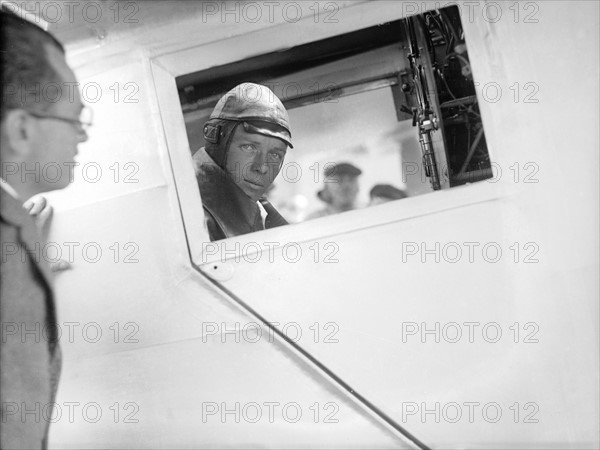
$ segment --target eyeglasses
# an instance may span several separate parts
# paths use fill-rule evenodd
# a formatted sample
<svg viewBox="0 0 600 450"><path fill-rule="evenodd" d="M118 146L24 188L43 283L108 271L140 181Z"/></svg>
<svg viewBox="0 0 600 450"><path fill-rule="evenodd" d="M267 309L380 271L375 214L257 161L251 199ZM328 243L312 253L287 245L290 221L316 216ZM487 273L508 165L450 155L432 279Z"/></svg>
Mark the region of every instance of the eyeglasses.
<svg viewBox="0 0 600 450"><path fill-rule="evenodd" d="M48 119L57 120L72 124L77 126L82 132L86 133L93 124L92 120L93 118L93 113L90 107L85 106L81 111L79 119L75 119L49 114L27 111L28 114L34 117L41 119Z"/></svg>

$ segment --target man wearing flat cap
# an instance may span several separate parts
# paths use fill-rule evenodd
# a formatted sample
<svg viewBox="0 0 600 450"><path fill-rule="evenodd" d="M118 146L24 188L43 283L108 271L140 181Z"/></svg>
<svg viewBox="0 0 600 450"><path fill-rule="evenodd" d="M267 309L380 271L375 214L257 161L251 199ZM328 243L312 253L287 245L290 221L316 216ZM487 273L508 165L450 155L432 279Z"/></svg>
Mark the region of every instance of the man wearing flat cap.
<svg viewBox="0 0 600 450"><path fill-rule="evenodd" d="M230 90L218 102L204 127L205 146L197 151L193 156L194 167L201 195L210 239L215 241L287 224L285 220L263 196L280 172L288 147L292 148L288 114L281 102L269 88L253 83L243 83Z"/></svg>
<svg viewBox="0 0 600 450"><path fill-rule="evenodd" d="M309 215L306 219L314 219L352 210L356 208L356 202L359 190L358 179L362 172L359 168L349 163L342 162L334 165L327 165L324 171L324 188L317 193L318 198L326 204L324 208Z"/></svg>

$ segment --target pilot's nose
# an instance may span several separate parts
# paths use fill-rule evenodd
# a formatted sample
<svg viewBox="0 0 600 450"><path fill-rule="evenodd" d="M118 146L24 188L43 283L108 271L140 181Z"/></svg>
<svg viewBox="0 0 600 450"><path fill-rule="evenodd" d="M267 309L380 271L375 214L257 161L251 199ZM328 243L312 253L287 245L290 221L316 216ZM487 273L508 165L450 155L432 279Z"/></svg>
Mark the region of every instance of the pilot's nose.
<svg viewBox="0 0 600 450"><path fill-rule="evenodd" d="M263 175L267 173L269 169L267 163L266 157L264 156L262 152L258 152L254 157L252 164L252 166L253 170Z"/></svg>

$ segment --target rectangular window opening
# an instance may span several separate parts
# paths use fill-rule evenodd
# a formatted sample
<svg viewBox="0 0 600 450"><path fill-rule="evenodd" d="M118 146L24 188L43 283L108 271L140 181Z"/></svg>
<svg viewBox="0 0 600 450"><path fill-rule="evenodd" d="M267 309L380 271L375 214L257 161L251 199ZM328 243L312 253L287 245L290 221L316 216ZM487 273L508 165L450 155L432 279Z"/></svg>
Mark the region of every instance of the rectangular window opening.
<svg viewBox="0 0 600 450"><path fill-rule="evenodd" d="M454 187L491 178L492 169L459 10L455 5L444 8L294 47L283 51L269 53L178 77L177 85L192 154L204 145L204 124L221 96L243 81L266 85L281 99L289 114L294 148L288 150L282 169L265 195L290 224Z"/></svg>

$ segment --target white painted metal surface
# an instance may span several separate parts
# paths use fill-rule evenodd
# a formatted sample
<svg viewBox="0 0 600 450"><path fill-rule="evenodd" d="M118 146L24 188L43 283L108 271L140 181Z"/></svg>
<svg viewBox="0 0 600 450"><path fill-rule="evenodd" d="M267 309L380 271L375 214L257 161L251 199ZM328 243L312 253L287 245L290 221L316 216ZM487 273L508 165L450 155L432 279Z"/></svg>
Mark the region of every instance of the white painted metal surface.
<svg viewBox="0 0 600 450"><path fill-rule="evenodd" d="M377 207L236 238L224 243L227 249L262 248L256 263L252 254L224 255L208 243L174 78L179 75L316 40L402 17L408 7L433 8L412 2L338 2L337 24L314 23L310 3L302 3L303 20L291 24L276 14L274 22L221 21L219 16L202 17L202 5L138 2L141 24L105 26L102 39L84 37L88 29L61 24L58 33L71 38L70 59L84 88L99 85L103 93L93 105L97 122L79 157L80 167L91 167L66 190L51 196L56 213L50 242L75 243L73 270L57 275L58 306L63 330L64 367L58 401L63 414L51 428L52 448L402 448L408 444L295 349L265 331L259 339L226 330L250 330L257 319L209 280L214 278L249 307L293 337L296 324L303 334L297 343L386 414L432 448L590 448L598 443L598 3L538 2L537 24L513 20L514 5L501 3L502 20L491 22L480 12L462 16L475 78L483 85L493 81L502 87L504 97L492 104L478 92L490 155L501 171L494 180L428 194ZM539 87L539 104L514 102L510 86L534 81ZM295 423L278 408L270 422L266 403L299 404L303 416ZM538 183L523 183L527 163L536 163ZM247 411L222 416L222 405L230 409L237 402ZM251 402L261 406L262 419L252 422ZM325 262L331 242L336 245L335 263ZM303 253L297 262L289 248L295 242ZM74 421L67 418L68 402L76 402ZM337 424L323 420L335 408ZM421 253L420 243L438 253ZM91 262L98 247L103 252L97 262ZM514 163L522 170L515 181ZM72 322L73 338L65 338ZM103 416L93 422L99 406ZM96 328L103 335L94 343Z"/></svg>

